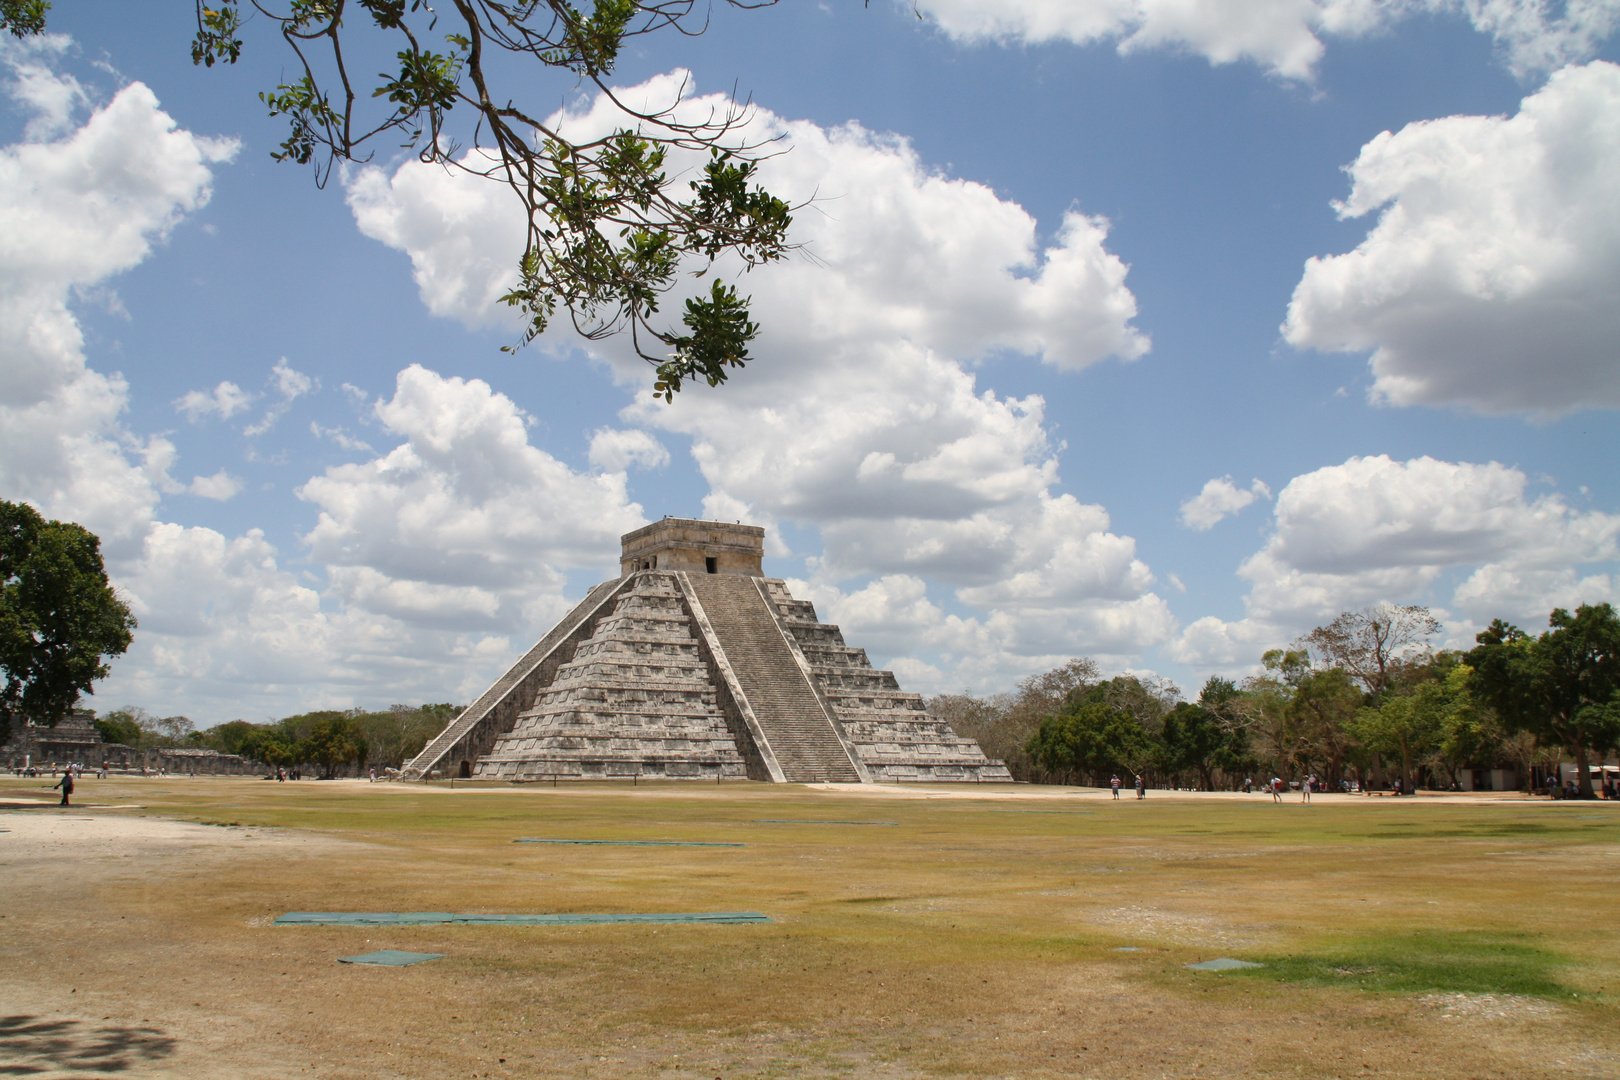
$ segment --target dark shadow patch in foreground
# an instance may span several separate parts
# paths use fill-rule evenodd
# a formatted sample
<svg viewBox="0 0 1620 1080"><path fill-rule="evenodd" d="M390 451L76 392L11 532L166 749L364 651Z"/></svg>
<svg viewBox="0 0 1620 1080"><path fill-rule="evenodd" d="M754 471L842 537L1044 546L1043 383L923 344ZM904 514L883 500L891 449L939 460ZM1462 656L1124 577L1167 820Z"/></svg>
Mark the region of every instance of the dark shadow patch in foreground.
<svg viewBox="0 0 1620 1080"><path fill-rule="evenodd" d="M1379 992L1511 994L1554 1000L1569 1000L1572 990L1558 982L1555 975L1567 963L1559 956L1504 935L1455 931L1411 934L1349 941L1316 954L1294 954L1252 957L1265 963L1265 968L1231 973L1225 976Z"/></svg>
<svg viewBox="0 0 1620 1080"><path fill-rule="evenodd" d="M138 1065L156 1063L171 1056L177 1048L176 1041L155 1028L122 1026L26 1015L0 1016L0 1076L24 1077L47 1072L77 1071L110 1075L125 1072Z"/></svg>

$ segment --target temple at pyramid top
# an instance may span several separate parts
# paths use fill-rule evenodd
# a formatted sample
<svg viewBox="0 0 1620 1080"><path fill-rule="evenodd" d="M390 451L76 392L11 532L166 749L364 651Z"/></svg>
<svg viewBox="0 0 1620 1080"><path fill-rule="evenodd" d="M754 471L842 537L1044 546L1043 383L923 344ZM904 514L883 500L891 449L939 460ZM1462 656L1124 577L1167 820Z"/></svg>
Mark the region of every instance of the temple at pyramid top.
<svg viewBox="0 0 1620 1080"><path fill-rule="evenodd" d="M1010 781L1005 766L927 712L922 698L902 690L891 672L873 669L863 650L847 645L838 626L820 622L811 603L793 598L783 581L762 576L764 529L751 525L667 518L622 536L621 577L600 584L405 767L409 779L442 775L511 780L580 779L748 779L771 782Z"/></svg>
<svg viewBox="0 0 1620 1080"><path fill-rule="evenodd" d="M766 531L758 526L675 518L666 518L621 536L621 575L627 576L639 570L662 569L700 573L762 577L763 539Z"/></svg>

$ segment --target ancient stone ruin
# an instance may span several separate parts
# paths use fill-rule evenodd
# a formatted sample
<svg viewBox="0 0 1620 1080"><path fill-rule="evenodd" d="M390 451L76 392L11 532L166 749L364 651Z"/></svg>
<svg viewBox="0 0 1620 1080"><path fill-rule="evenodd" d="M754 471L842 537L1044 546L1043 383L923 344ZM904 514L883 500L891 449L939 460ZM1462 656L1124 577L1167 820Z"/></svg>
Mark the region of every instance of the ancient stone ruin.
<svg viewBox="0 0 1620 1080"><path fill-rule="evenodd" d="M749 779L778 782L1009 781L1004 765L927 713L921 697L901 690L891 672L872 669L864 650L847 646L837 625L819 622L812 604L792 597L783 581L762 576L763 528L668 517L622 537L621 578L595 586L580 604L405 767L407 779L440 775L509 780L584 779Z"/></svg>
<svg viewBox="0 0 1620 1080"><path fill-rule="evenodd" d="M53 771L73 764L92 770L106 769L114 772L165 771L171 774L252 775L262 773L265 767L257 762L206 748L192 747L157 747L138 749L121 744L105 742L95 724L95 712L75 708L54 727L22 718L14 720L8 741L0 745L0 767L14 772L30 768Z"/></svg>

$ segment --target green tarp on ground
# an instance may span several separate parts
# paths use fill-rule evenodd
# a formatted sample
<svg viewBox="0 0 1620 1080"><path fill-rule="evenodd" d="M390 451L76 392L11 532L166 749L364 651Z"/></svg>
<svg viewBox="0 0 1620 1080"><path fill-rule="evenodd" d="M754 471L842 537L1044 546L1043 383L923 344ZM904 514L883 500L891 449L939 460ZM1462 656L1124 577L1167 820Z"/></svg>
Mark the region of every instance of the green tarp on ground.
<svg viewBox="0 0 1620 1080"><path fill-rule="evenodd" d="M1262 967L1262 964L1230 958L1219 958L1199 963L1185 965L1188 969L1206 971L1221 971L1256 968Z"/></svg>
<svg viewBox="0 0 1620 1080"><path fill-rule="evenodd" d="M291 912L274 919L274 925L380 925L399 926L453 924L486 925L567 925L625 923L755 923L772 921L767 915L755 912L659 913L461 914L433 912Z"/></svg>
<svg viewBox="0 0 1620 1080"><path fill-rule="evenodd" d="M520 838L513 843L538 844L628 846L688 846L711 847L745 847L743 843L719 842L606 840Z"/></svg>
<svg viewBox="0 0 1620 1080"><path fill-rule="evenodd" d="M435 954L411 952L398 950L380 950L375 952L337 959L339 963L385 966L405 966L442 958L446 954Z"/></svg>

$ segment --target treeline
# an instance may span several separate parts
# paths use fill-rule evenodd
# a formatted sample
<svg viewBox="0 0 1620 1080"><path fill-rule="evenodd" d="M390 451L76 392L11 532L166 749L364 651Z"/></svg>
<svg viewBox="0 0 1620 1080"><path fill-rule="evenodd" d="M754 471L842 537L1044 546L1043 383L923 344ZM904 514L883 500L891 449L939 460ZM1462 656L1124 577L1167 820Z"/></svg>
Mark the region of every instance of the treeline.
<svg viewBox="0 0 1620 1080"><path fill-rule="evenodd" d="M1534 771L1571 758L1578 764L1582 796L1593 795L1588 765L1620 745L1620 621L1609 604L1552 611L1547 632L1535 637L1497 619L1469 651L1434 651L1428 643L1440 628L1425 607L1385 605L1345 613L1285 648L1264 653L1261 672L1240 682L1212 676L1192 702L1168 681L1125 675L1103 680L1095 662L1082 658L1023 681L1013 693L984 698L963 694L931 698L929 709L1007 764L1017 780L1105 785L1113 775L1172 787L1235 788L1246 779L1316 777L1335 789L1345 780L1377 789L1399 777L1405 787L1451 788L1463 769L1511 769L1526 787Z"/></svg>
<svg viewBox="0 0 1620 1080"><path fill-rule="evenodd" d="M452 704L426 704L418 706L395 705L384 711L321 710L263 723L234 720L200 731L186 716L157 718L136 707L111 711L95 721L103 740L143 749L173 746L207 748L277 766L293 767L316 766L329 776L341 768L399 768L414 756L462 710Z"/></svg>

